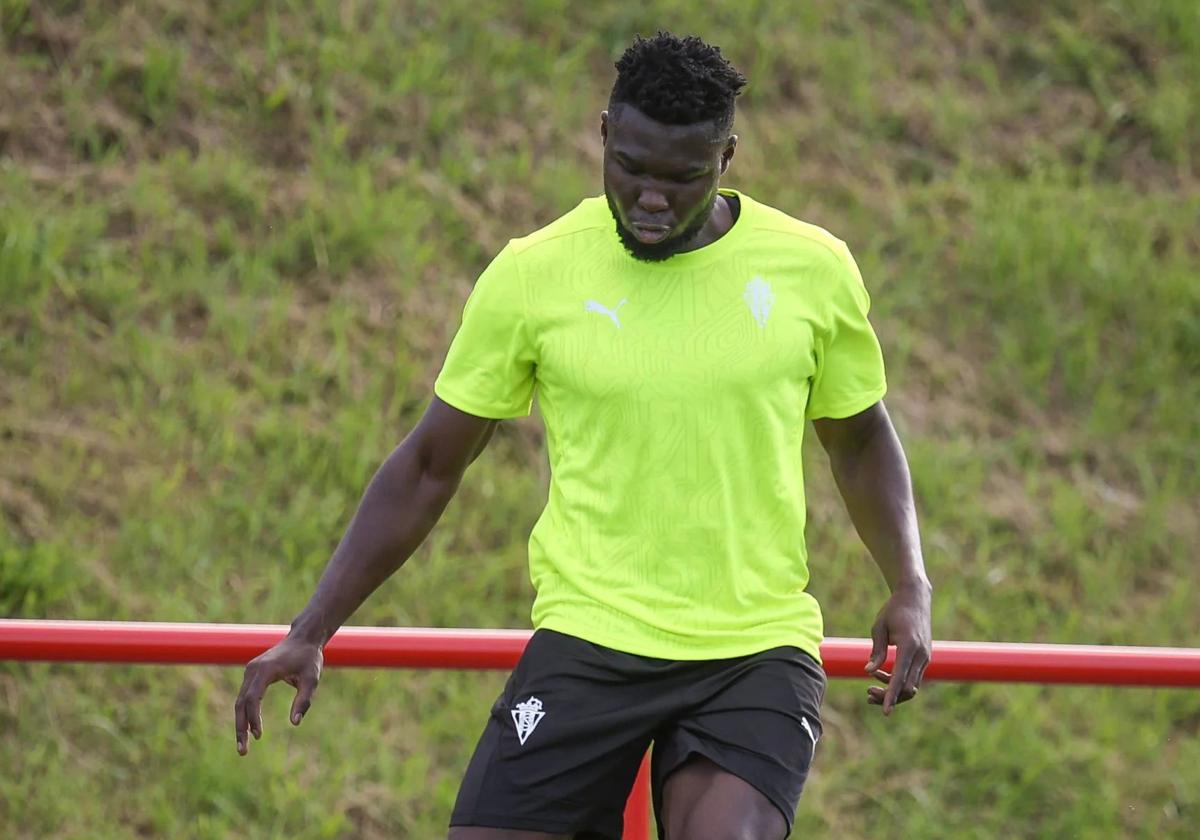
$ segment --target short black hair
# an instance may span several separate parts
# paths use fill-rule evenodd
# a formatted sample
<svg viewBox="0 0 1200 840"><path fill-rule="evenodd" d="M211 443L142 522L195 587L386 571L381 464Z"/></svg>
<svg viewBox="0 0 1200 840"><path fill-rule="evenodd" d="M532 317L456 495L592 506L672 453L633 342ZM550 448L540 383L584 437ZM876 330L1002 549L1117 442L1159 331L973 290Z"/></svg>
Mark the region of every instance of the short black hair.
<svg viewBox="0 0 1200 840"><path fill-rule="evenodd" d="M672 125L689 125L712 120L725 135L733 125L735 99L747 83L746 78L722 55L719 47L708 44L695 35L681 38L660 30L654 37L648 39L637 36L615 64L617 75L609 100L609 111L619 104L629 104L653 120Z"/></svg>

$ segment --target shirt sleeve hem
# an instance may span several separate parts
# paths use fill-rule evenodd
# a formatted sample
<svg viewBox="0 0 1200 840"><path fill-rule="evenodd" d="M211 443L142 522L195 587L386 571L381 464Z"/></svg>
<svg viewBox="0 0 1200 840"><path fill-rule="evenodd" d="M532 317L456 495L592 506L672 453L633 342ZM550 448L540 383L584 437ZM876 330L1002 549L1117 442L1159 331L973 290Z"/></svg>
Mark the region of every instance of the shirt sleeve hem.
<svg viewBox="0 0 1200 840"><path fill-rule="evenodd" d="M885 383L874 389L849 396L831 405L807 413L807 419L811 420L822 419L843 419L859 413L869 408L881 400L888 390Z"/></svg>
<svg viewBox="0 0 1200 840"><path fill-rule="evenodd" d="M434 383L434 394L444 402L461 411L481 418L498 420L511 419L528 416L531 412L532 401L523 408L515 408L511 406L503 406L485 405L455 392L439 380Z"/></svg>

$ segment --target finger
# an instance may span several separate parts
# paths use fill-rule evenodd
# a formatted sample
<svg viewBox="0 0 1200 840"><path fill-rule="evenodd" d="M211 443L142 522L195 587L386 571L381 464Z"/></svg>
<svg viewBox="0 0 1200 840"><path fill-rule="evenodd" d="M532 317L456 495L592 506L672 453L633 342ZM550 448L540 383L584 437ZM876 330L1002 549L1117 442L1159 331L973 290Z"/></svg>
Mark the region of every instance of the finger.
<svg viewBox="0 0 1200 840"><path fill-rule="evenodd" d="M884 684L890 683L891 673L881 669L877 669L869 675Z"/></svg>
<svg viewBox="0 0 1200 840"><path fill-rule="evenodd" d="M256 680L248 691L245 703L247 720L251 734L257 739L261 739L263 728L261 714L261 705L267 686Z"/></svg>
<svg viewBox="0 0 1200 840"><path fill-rule="evenodd" d="M887 655L887 630L884 622L877 620L872 629L872 652L865 669L868 673L876 671L883 665Z"/></svg>
<svg viewBox="0 0 1200 840"><path fill-rule="evenodd" d="M931 663L931 659L932 658L928 659L921 665L919 674L917 680L917 687L919 688L923 682L924 677L927 669Z"/></svg>
<svg viewBox="0 0 1200 840"><path fill-rule="evenodd" d="M868 688L868 703L874 705L882 705L885 692L883 688L876 686L872 686Z"/></svg>
<svg viewBox="0 0 1200 840"><path fill-rule="evenodd" d="M247 721L244 703L244 686L235 702L235 734L237 750L240 755L246 755L248 750L247 739Z"/></svg>
<svg viewBox="0 0 1200 840"><path fill-rule="evenodd" d="M292 724L298 726L310 707L317 685L317 680L313 678L301 678L298 682L298 689L291 708L290 717Z"/></svg>
<svg viewBox="0 0 1200 840"><path fill-rule="evenodd" d="M915 655L913 664L910 669L904 684L902 693L911 698L919 689L921 681L924 671L928 664L928 656L924 651L920 651Z"/></svg>
<svg viewBox="0 0 1200 840"><path fill-rule="evenodd" d="M920 662L920 666L912 669L917 672L917 676L913 680L912 689L913 695L916 695L919 690L920 692L920 684L924 683L925 675L925 668L929 668L929 661L927 658L924 662Z"/></svg>
<svg viewBox="0 0 1200 840"><path fill-rule="evenodd" d="M897 703L912 663L913 652L907 645L902 648L898 645L896 660L884 699L883 708L883 714L889 715Z"/></svg>
<svg viewBox="0 0 1200 840"><path fill-rule="evenodd" d="M919 654L914 654L911 662L907 670L906 676L899 682L895 699L894 705L909 701L916 695L918 688L914 685L914 681L919 668L918 658Z"/></svg>

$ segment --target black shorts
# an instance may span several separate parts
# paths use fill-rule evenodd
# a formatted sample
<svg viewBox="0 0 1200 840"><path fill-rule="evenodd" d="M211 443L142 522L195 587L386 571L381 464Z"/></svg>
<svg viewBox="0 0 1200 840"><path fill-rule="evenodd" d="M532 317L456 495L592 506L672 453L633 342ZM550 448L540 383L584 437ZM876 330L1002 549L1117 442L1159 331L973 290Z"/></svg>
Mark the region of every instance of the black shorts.
<svg viewBox="0 0 1200 840"><path fill-rule="evenodd" d="M781 647L742 657L700 661L663 660L623 653L550 630L536 631L496 703L464 776L450 824L533 830L616 840L622 835L624 806L644 754L653 741L651 772L655 813L661 815L661 795L664 779L692 755L701 755L760 790L786 817L789 833L821 729L819 713L826 685L825 673L812 657L795 647Z"/></svg>

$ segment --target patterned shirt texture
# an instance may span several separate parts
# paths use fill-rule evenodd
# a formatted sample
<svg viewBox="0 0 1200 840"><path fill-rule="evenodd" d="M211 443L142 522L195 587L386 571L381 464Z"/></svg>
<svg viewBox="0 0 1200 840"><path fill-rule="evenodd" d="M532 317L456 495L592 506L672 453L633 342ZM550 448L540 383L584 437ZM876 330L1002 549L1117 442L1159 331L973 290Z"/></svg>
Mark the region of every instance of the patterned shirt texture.
<svg viewBox="0 0 1200 840"><path fill-rule="evenodd" d="M547 503L529 538L529 569L536 592L532 623L630 654L674 660L721 659L793 644L819 660L824 627L819 606L809 593L801 449L806 419L849 417L877 403L887 391L880 345L867 318L870 297L844 241L733 190L720 190L739 199L740 212L731 230L707 246L657 262L637 261L623 249L605 198L589 198L541 230L510 242L480 276L464 308L463 318L434 387L438 398L462 411L494 420L529 415L535 396L545 425L551 476Z"/></svg>

